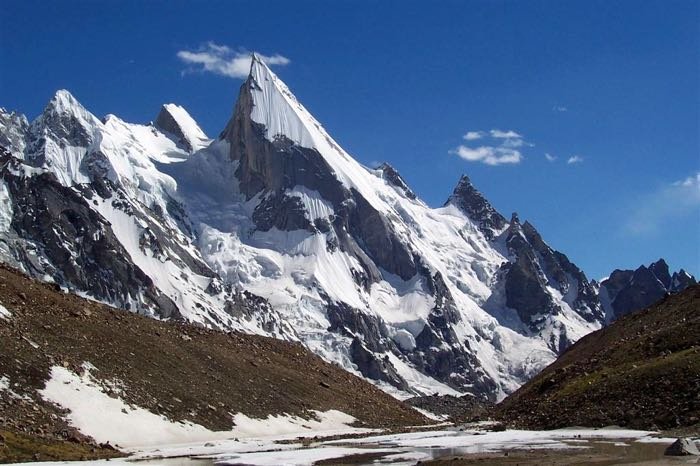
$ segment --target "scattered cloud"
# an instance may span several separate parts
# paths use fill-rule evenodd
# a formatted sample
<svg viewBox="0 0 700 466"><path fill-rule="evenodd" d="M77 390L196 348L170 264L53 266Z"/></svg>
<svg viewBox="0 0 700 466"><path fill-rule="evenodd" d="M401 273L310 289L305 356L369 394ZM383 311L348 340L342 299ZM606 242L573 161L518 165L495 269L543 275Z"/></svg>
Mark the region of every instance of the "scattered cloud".
<svg viewBox="0 0 700 466"><path fill-rule="evenodd" d="M183 62L187 64L191 67L183 72L193 71L210 72L219 75L234 78L246 78L249 72L251 63L251 53L244 49L239 49L235 50L225 45L219 45L210 41L193 51L187 50L182 50L177 52L177 57ZM290 63L289 59L279 54L268 56L258 54L265 63L269 65L286 65Z"/></svg>
<svg viewBox="0 0 700 466"><path fill-rule="evenodd" d="M489 131L492 138L503 139L521 139L524 137L513 130L504 131L496 129L493 129Z"/></svg>
<svg viewBox="0 0 700 466"><path fill-rule="evenodd" d="M700 171L684 179L666 185L640 199L636 198L623 225L623 232L639 236L646 235L651 235L666 227L679 219L697 215L698 209L700 209Z"/></svg>
<svg viewBox="0 0 700 466"><path fill-rule="evenodd" d="M468 131L462 138L468 141L469 141L481 139L484 137L484 132L480 131Z"/></svg>
<svg viewBox="0 0 700 466"><path fill-rule="evenodd" d="M568 158L566 163L570 165L574 164L578 164L583 163L584 160L583 157L576 155L574 155Z"/></svg>
<svg viewBox="0 0 700 466"><path fill-rule="evenodd" d="M564 106L558 105L556 105L551 109L555 112L567 112L568 110L568 108Z"/></svg>
<svg viewBox="0 0 700 466"><path fill-rule="evenodd" d="M545 153L544 155L545 159L549 162L553 162L557 160L557 157L552 155L548 153Z"/></svg>
<svg viewBox="0 0 700 466"><path fill-rule="evenodd" d="M449 152L469 162L478 162L494 166L505 164L516 164L521 162L523 158L520 148L524 146L531 146L532 144L527 143L524 139L522 135L512 130L505 131L497 129L493 129L488 131L469 131L463 135L463 140L471 142L486 139L485 143L479 146L461 145Z"/></svg>

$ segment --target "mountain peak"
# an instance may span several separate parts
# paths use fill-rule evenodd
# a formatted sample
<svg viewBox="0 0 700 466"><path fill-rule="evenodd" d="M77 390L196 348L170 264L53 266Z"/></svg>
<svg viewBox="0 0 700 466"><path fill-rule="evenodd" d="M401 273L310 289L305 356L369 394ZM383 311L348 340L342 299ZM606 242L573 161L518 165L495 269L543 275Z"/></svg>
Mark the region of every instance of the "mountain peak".
<svg viewBox="0 0 700 466"><path fill-rule="evenodd" d="M31 123L30 132L37 138L48 133L65 144L78 147L86 147L94 140L93 135L96 129L103 127L103 123L91 113L67 90L61 89L50 99L41 115ZM36 158L34 155L30 155L30 159ZM42 155L39 159L44 160Z"/></svg>
<svg viewBox="0 0 700 466"><path fill-rule="evenodd" d="M58 89L51 100L53 102L58 105L67 106L73 106L80 105L76 98L66 89Z"/></svg>
<svg viewBox="0 0 700 466"><path fill-rule="evenodd" d="M462 186L466 187L469 186L473 187L473 183L472 185L470 178L465 174L462 174L458 182L457 187L456 189Z"/></svg>
<svg viewBox="0 0 700 466"><path fill-rule="evenodd" d="M42 115L42 119L49 121L58 117L74 117L84 126L97 126L101 125L100 120L91 113L66 89L59 89L54 95L48 103L45 108Z"/></svg>
<svg viewBox="0 0 700 466"><path fill-rule="evenodd" d="M163 105L154 123L155 127L166 133L174 138L178 144L182 145L188 152L192 153L206 146L210 141L208 137L186 110L183 107L173 103Z"/></svg>
<svg viewBox="0 0 700 466"><path fill-rule="evenodd" d="M474 186L468 176L463 174L453 192L446 203L455 205L480 227L481 230L488 239L492 239L498 231L502 230L506 224L506 220L488 201Z"/></svg>
<svg viewBox="0 0 700 466"><path fill-rule="evenodd" d="M298 163L297 168L309 163L309 150L314 152L314 170L309 167L299 172L299 181L321 168L329 179L333 178L340 182L340 190L349 191L353 189L363 196L370 204L381 209L387 208L387 203L378 195L377 186L373 185L367 169L345 152L323 127L297 99L286 85L263 61L257 56L251 60L250 75L241 88L233 115L220 137L230 144L230 155L232 160L243 160L243 188L247 195L253 195L261 189L278 189L295 177L283 179L279 174L294 167L283 167L273 153L279 151L289 151L294 157L306 153ZM261 144L254 151L251 144ZM346 196L336 193L335 198ZM264 161L260 158L270 158Z"/></svg>
<svg viewBox="0 0 700 466"><path fill-rule="evenodd" d="M649 268L653 273L656 277L664 286L667 290L671 285L671 276L668 265L664 259L660 258L659 260L649 265Z"/></svg>
<svg viewBox="0 0 700 466"><path fill-rule="evenodd" d="M251 66L254 66L256 63L261 65L266 66L263 61L261 56L256 52L255 51L251 53Z"/></svg>
<svg viewBox="0 0 700 466"><path fill-rule="evenodd" d="M300 146L308 148L317 148L318 142L317 131L320 125L297 100L288 88L262 60L258 55L253 54L250 73L247 81L252 95L253 107L250 117L256 122L263 125L266 129L266 138L271 141L281 138L285 138Z"/></svg>
<svg viewBox="0 0 700 466"><path fill-rule="evenodd" d="M48 111L63 114L77 113L88 112L73 95L67 89L59 89L50 100L45 108L44 113Z"/></svg>

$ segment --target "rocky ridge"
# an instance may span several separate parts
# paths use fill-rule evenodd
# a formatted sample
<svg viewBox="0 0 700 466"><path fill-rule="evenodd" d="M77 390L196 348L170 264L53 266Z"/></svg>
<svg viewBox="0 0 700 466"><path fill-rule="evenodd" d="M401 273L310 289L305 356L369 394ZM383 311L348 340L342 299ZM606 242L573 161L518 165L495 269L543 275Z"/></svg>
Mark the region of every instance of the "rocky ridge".
<svg viewBox="0 0 700 466"><path fill-rule="evenodd" d="M641 309L648 307L668 294L679 292L697 283L694 277L682 269L671 274L668 265L662 258L648 266L641 266L635 270L616 270L607 278L601 281L600 286L601 301L605 308L608 321L614 320Z"/></svg>

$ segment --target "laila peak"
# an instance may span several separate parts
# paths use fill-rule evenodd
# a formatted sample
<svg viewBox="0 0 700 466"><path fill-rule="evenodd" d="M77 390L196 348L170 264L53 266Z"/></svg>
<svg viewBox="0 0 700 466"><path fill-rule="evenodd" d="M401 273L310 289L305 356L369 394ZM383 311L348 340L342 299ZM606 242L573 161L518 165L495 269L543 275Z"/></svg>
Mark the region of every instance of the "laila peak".
<svg viewBox="0 0 700 466"><path fill-rule="evenodd" d="M529 222L509 221L490 204L465 175L442 207L432 208L416 196L397 171L387 163L373 170L360 164L337 143L257 54L252 55L249 78L241 85L233 114L218 138L210 139L182 106L165 103L151 124L128 123L113 115L98 120L67 91L59 91L42 114L30 123L19 114L0 111L1 170L0 259L32 276L99 301L160 319L180 319L223 330L236 330L300 342L310 350L398 396L467 393L497 401L512 392L578 339L606 323L610 310L624 305L602 305L598 286L562 253L551 248ZM616 292L628 282L622 279L605 288ZM672 283L685 282L686 276L678 273Z"/></svg>

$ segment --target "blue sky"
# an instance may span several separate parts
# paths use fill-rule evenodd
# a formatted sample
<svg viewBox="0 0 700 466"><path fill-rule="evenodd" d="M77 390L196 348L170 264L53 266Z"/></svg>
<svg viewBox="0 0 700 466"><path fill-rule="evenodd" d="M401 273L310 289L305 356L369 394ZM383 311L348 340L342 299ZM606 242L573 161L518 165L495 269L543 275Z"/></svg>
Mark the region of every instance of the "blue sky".
<svg viewBox="0 0 700 466"><path fill-rule="evenodd" d="M186 2L182 1L116 2L44 2L4 0L0 12L0 105L35 117L58 88L67 88L98 117L111 112L130 122L146 122L155 117L162 103L175 102L185 106L211 137L217 135L229 118L241 81L235 64L218 69L234 77L203 71L180 52L217 54L231 64L237 52L256 50L267 56L279 55L274 69L331 134L361 162L390 161L429 205L441 205L464 172L506 217L513 211L534 224L552 246L564 252L592 278L607 275L613 268L631 268L664 256L672 266L700 274L700 1L568 1L320 2ZM231 48L226 53L208 43Z"/></svg>

